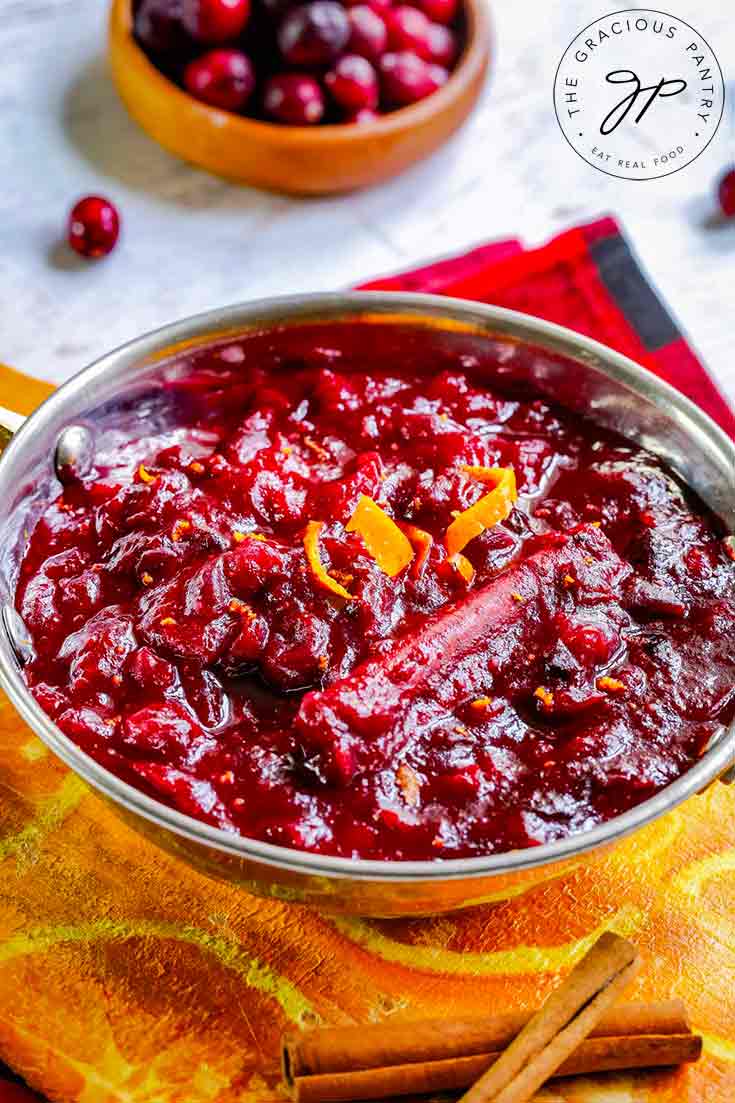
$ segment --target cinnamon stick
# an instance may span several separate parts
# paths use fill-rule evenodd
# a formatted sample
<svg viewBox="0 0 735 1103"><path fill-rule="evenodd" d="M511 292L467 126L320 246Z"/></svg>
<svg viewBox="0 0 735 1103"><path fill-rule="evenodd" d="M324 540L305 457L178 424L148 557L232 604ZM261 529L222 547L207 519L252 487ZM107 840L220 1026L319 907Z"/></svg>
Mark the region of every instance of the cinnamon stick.
<svg viewBox="0 0 735 1103"><path fill-rule="evenodd" d="M630 942L610 932L605 932L511 1043L498 1059L461 1099L461 1103L525 1103L560 1067L586 1038L603 1013L615 1003L638 969L640 962L636 949Z"/></svg>
<svg viewBox="0 0 735 1103"><path fill-rule="evenodd" d="M446 712L468 697L486 692L488 663L492 660L495 680L526 660L545 618L576 600L587 579L595 588L617 593L630 568L620 559L604 533L585 525L553 547L540 550L483 587L468 594L462 601L436 613L415 630L402 636L388 654L366 660L345 676L323 689L305 693L294 721L300 745L310 765L333 786L346 787L377 753L387 761L397 755L408 736L421 721L427 694ZM570 590L560 587L560 576L570 570L580 585ZM594 581L589 573L594 562Z"/></svg>
<svg viewBox="0 0 735 1103"><path fill-rule="evenodd" d="M490 1054L504 1049L527 1024L536 1012L528 1010L493 1016L436 1019L317 1029L285 1034L282 1041L283 1071L287 1084L297 1078L326 1073L343 1072L423 1062L439 1062L451 1058ZM683 1000L674 999L647 1003L634 1002L612 1009L603 1016L590 1033L590 1037L613 1037L639 1035L684 1035L690 1032L690 1024ZM456 1086L467 1087L471 1079Z"/></svg>
<svg viewBox="0 0 735 1103"><path fill-rule="evenodd" d="M297 1103L350 1103L357 1100L377 1100L431 1093L461 1091L471 1084L496 1062L501 1052L490 1053L346 1071L294 1077L289 1083L291 1098ZM690 1033L589 1037L556 1069L555 1078L614 1070L669 1066L697 1060L701 1053L702 1038Z"/></svg>

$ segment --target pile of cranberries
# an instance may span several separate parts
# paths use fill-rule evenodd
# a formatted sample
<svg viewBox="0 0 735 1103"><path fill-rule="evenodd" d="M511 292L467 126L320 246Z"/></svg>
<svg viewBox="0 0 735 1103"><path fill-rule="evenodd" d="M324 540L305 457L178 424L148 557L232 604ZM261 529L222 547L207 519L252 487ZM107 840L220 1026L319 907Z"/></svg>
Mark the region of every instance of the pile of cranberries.
<svg viewBox="0 0 735 1103"><path fill-rule="evenodd" d="M198 99L217 108L266 120L298 126L331 123L367 122L381 114L422 100L444 84L460 53L461 0L412 0L412 4L380 0L196 0L137 0L135 7L135 35L154 65Z"/></svg>

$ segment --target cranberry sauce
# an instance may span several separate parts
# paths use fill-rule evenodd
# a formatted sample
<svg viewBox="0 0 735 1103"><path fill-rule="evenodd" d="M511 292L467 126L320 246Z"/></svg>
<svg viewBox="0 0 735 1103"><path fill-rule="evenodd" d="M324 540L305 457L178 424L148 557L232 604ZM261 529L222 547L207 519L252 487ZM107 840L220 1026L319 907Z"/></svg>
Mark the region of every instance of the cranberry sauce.
<svg viewBox="0 0 735 1103"><path fill-rule="evenodd" d="M183 812L246 836L327 854L388 859L451 858L533 846L588 828L637 805L687 770L734 711L735 563L721 524L654 456L527 391L479 380L466 357L386 356L354 337L352 352L311 343L298 358L275 355L278 338L201 353L164 385L175 426L160 432L142 421L137 437L113 447L102 438L93 472L50 504L31 534L21 568L16 602L36 650L24 673L34 695L63 731L114 773ZM519 497L498 522L481 524L457 555L446 550L446 529L489 491L482 472L513 469ZM353 518L365 503L385 545L401 554L393 568Z"/></svg>

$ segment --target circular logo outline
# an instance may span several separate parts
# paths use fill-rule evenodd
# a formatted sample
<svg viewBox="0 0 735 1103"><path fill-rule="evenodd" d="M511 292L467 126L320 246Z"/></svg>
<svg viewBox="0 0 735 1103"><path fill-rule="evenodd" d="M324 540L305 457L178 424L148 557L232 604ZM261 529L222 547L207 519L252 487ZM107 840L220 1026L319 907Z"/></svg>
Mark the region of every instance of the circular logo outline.
<svg viewBox="0 0 735 1103"><path fill-rule="evenodd" d="M588 166L613 178L638 183L642 183L665 178L685 169L695 162L707 149L717 134L723 118L727 99L725 78L718 57L707 39L693 26L677 16L659 9L647 8L629 8L607 13L592 21L575 34L565 49L555 72L552 91L552 100L557 123L564 139L576 155ZM602 21L619 16L645 12L666 17L675 21L692 32L708 49L716 65L722 87L722 103L718 119L710 136L702 148L690 161L655 176L635 177L612 172L588 160L574 145L566 133L560 119L556 101L557 85L561 68L568 53L575 41L587 31Z"/></svg>

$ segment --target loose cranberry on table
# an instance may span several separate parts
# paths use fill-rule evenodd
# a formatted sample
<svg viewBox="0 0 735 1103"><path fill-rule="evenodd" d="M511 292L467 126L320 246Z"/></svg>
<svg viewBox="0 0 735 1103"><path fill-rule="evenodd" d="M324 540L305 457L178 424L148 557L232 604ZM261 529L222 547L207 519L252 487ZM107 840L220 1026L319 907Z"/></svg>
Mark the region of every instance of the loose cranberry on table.
<svg viewBox="0 0 735 1103"><path fill-rule="evenodd" d="M77 202L70 213L67 234L69 244L79 255L89 259L96 259L108 255L114 248L119 237L120 221L116 208L104 197L88 196Z"/></svg>
<svg viewBox="0 0 735 1103"><path fill-rule="evenodd" d="M381 60L380 67L381 86L386 99L391 106L398 107L406 106L422 100L436 91L445 83L449 75L446 69L436 64L430 64L410 51L386 53Z"/></svg>
<svg viewBox="0 0 735 1103"><path fill-rule="evenodd" d="M278 29L278 46L285 60L292 65L309 67L329 64L337 57L347 44L350 34L350 25L345 9L335 0L313 0L313 2L301 5L287 13Z"/></svg>
<svg viewBox="0 0 735 1103"><path fill-rule="evenodd" d="M735 167L726 172L719 182L718 191L718 196L721 209L726 217L735 217Z"/></svg>
<svg viewBox="0 0 735 1103"><path fill-rule="evenodd" d="M360 4L349 9L348 16L350 27L350 36L348 44L349 53L361 55L375 64L387 49L388 37L385 21L379 13L367 4Z"/></svg>
<svg viewBox="0 0 735 1103"><path fill-rule="evenodd" d="M325 105L323 92L318 82L307 74L286 73L273 76L266 84L263 99L264 109L267 115L278 121L293 125L313 125L319 123L324 115Z"/></svg>
<svg viewBox="0 0 735 1103"><path fill-rule="evenodd" d="M326 74L325 83L332 97L339 107L349 112L354 112L364 109L374 110L377 106L379 98L379 86L375 70L368 60L357 55L344 55L337 63L334 68Z"/></svg>
<svg viewBox="0 0 735 1103"><path fill-rule="evenodd" d="M231 49L219 49L211 51L190 63L184 72L184 84L190 94L208 104L228 111L239 111L246 105L255 87L255 77L252 65L248 57L240 51Z"/></svg>
<svg viewBox="0 0 735 1103"><path fill-rule="evenodd" d="M250 13L250 0L181 0L181 16L183 25L188 34L198 42L213 45L223 44L236 38L242 33L248 21Z"/></svg>

